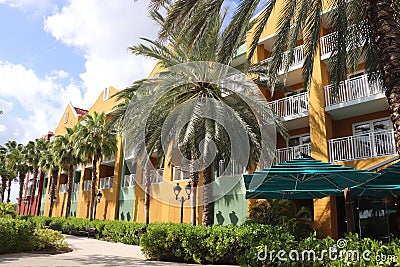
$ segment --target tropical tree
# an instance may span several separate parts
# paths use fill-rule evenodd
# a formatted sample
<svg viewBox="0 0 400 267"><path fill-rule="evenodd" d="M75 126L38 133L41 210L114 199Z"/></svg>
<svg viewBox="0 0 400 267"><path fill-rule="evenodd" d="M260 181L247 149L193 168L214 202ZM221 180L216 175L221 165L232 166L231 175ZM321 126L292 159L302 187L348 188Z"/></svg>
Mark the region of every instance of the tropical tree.
<svg viewBox="0 0 400 267"><path fill-rule="evenodd" d="M5 147L1 146L0 147L0 167L1 185L1 189L0 193L2 201L3 203L4 201L4 199L7 182L7 178L8 174L6 162L6 155L7 151Z"/></svg>
<svg viewBox="0 0 400 267"><path fill-rule="evenodd" d="M14 151L17 147L17 143L14 141L8 141L5 145L1 152L2 154L4 167L5 167L4 171L2 175L3 198L5 199L5 190L7 190L7 203L11 202L10 198L12 181L16 178L16 171L15 167L16 163L16 160L14 156Z"/></svg>
<svg viewBox="0 0 400 267"><path fill-rule="evenodd" d="M95 202L97 179L97 163L101 164L103 157L107 158L115 154L117 149L116 142L116 134L111 123L106 120L106 116L104 112L100 113L94 112L93 115L89 114L85 115L84 119L80 121L75 130L71 135L71 139L73 143L73 148L75 155L81 159L84 163L91 162L92 164L92 173L91 177L92 185L90 202L89 213L89 219L92 220Z"/></svg>
<svg viewBox="0 0 400 267"><path fill-rule="evenodd" d="M50 141L48 144L47 149L43 151L39 160L39 168L45 172L50 172L50 188L49 197L50 203L49 208L49 212L48 217L52 217L53 208L54 206L54 202L56 198L56 191L59 169L59 168L57 160L53 151L59 149L54 147L58 145L53 141Z"/></svg>
<svg viewBox="0 0 400 267"><path fill-rule="evenodd" d="M12 180L13 180L19 176L19 195L18 202L20 207L22 196L24 182L25 176L28 170L27 162L25 155L25 147L22 145L14 141L8 141L5 145L7 149L6 160L10 170L12 174L8 177L8 195L7 202L10 202L11 184Z"/></svg>
<svg viewBox="0 0 400 267"><path fill-rule="evenodd" d="M346 71L355 69L362 60L366 60L366 68L370 80L380 79L384 85L394 128L397 151L400 151L400 78L398 74L400 69L400 0L355 0L351 1L341 0L301 0L297 1L287 0L244 0L239 3L229 24L224 30L220 56L221 61L228 65L232 59L231 54L248 30L253 27L252 38L248 55L249 62L253 56L263 31L274 9L282 8L278 16L276 41L273 47L270 63L265 63L261 72L267 76L270 89L274 91L278 69L283 64L287 71L293 59L293 51L297 40L302 35L304 46L304 56L303 79L305 87L309 87L312 76L314 58L317 54L322 25L322 16L324 10L330 10L327 27L337 32L335 48L330 59L330 81L338 88L340 81L346 77ZM201 35L192 33L200 32L205 26L210 18L208 14L228 1L220 0L215 1L211 0L199 1L187 0L185 1L174 1L173 7L168 11L166 21L160 35L163 38L168 38L169 33L178 31L187 24L192 25L192 31L187 31L187 37L192 43ZM169 0L151 0L151 9L157 9ZM263 8L261 13L255 20L251 21L256 9ZM288 53L288 60L283 62L283 53L286 49ZM260 73L259 66L255 66L256 73ZM361 45L362 49L353 49Z"/></svg>
<svg viewBox="0 0 400 267"><path fill-rule="evenodd" d="M31 214L33 199L36 191L39 171L39 162L43 152L47 149L47 141L43 138L39 138L34 141L32 141L28 142L27 147L28 161L30 166L30 170L33 174L33 176L32 181L33 179L30 195L31 193L31 198L29 202L28 214Z"/></svg>
<svg viewBox="0 0 400 267"><path fill-rule="evenodd" d="M196 32L187 24L183 24L179 31L168 33L168 45L155 41L144 39L149 45L139 45L129 48L133 53L157 59L161 70L156 77L147 79L141 82L140 90L135 93L135 107L125 115L129 117L131 123L130 127L145 126L145 147L138 147L133 150L134 156L142 159L148 155L158 155L159 161L163 161L166 157L163 153L162 134L162 128L168 117L175 109L179 110L174 126L181 129L178 139L170 142L176 143L185 158L191 161L198 159L204 154L206 159L212 152L212 143L216 145L217 149L215 161L210 163L205 160L202 167L204 191L203 196L204 204L202 221L204 225L211 225L213 221L213 204L210 185L213 180L213 172L215 164L220 158L228 162L231 154L229 135L220 123L235 118L246 132L250 145L251 152L248 164L249 168L256 166L260 159L261 135L257 119L251 110L250 106L259 108L263 114L271 114L267 107L257 101L249 99L253 103L247 104L232 88L223 88L214 84L193 80L193 68L184 68L178 73L168 71L169 68L179 64L197 61L210 62L220 62L222 52L220 48L222 40L220 33L221 27L224 17L219 10L207 13L208 20L202 25L202 30L196 33L197 37L194 42L185 37ZM204 106L214 100L222 105L215 111L219 117L215 120L203 116ZM137 131L128 132L133 141L129 144L134 146L140 143L141 133ZM177 86L170 82L179 76L184 77L193 82ZM233 111L233 117L226 116L218 109L223 105L230 107ZM156 12L151 15L160 24L164 23L162 16ZM194 187L197 185L198 173L191 171L191 176ZM137 90L136 86L126 89L122 94L128 95ZM240 43L231 50L227 57L233 57ZM160 96L156 94L163 88L169 89ZM152 108L148 117L146 110ZM195 216L195 206L191 217ZM190 102L194 105L181 105ZM236 144L239 148L241 144ZM175 158L172 154L170 158ZM278 129L283 132L282 128Z"/></svg>
<svg viewBox="0 0 400 267"><path fill-rule="evenodd" d="M67 185L68 183L67 192L68 196L67 197L67 204L65 212L65 219L69 216L70 212L71 202L72 187L73 183L73 178L74 166L81 162L80 157L79 159L74 151L74 145L73 141L72 136L77 129L77 124L72 128L66 128L66 135L59 135L55 137L54 142L53 148L53 152L57 161L58 166L63 170L67 172Z"/></svg>

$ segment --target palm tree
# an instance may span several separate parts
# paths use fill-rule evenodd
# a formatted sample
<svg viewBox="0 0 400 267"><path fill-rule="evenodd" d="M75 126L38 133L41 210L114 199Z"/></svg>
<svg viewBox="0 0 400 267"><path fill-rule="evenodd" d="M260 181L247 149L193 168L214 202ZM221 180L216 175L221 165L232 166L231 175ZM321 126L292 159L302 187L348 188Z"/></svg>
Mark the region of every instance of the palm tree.
<svg viewBox="0 0 400 267"><path fill-rule="evenodd" d="M74 145L73 147L76 156L80 158L84 162L92 162L92 173L91 178L92 184L89 214L89 219L93 220L93 214L96 191L97 177L97 163L101 163L103 157L109 157L115 154L117 149L116 142L116 134L111 123L107 121L105 113L100 113L94 112L93 115L89 114L86 114L83 120L79 123L71 137Z"/></svg>
<svg viewBox="0 0 400 267"><path fill-rule="evenodd" d="M57 150L54 148L57 144L56 145L54 141L50 141L48 144L47 149L42 152L40 159L38 164L41 170L45 171L50 172L50 187L49 198L50 202L49 211L48 217L52 217L53 208L54 206L54 202L56 198L56 191L59 168L57 160L55 156L54 150Z"/></svg>
<svg viewBox="0 0 400 267"><path fill-rule="evenodd" d="M220 48L222 39L220 33L223 17L218 10L207 14L208 20L203 24L202 31L197 32L198 37L195 42L185 37L194 32L190 25L184 24L179 32L170 32L168 40L170 44L166 46L161 42L144 39L150 46L140 45L129 48L134 53L159 60L158 64L163 70L156 77L147 79L141 82L140 90L136 92L134 106L124 115L131 121L126 125L127 133L132 140L128 145L128 151L133 151L135 157L146 160L147 155L157 154L160 162L167 156L163 154L162 127L175 109L179 110L170 131L182 128L177 139L171 139L171 145L175 144L186 159L193 160L205 155L201 168L204 188L203 195L204 204L202 221L204 225L211 225L213 221L213 204L210 185L213 180L213 172L215 164L220 158L228 162L231 154L230 137L221 122L229 123L236 119L240 129L246 129L243 138L248 138L251 151L247 167L251 168L259 163L261 151L261 134L257 119L251 110L251 107L260 109L269 119L273 116L265 104L248 98L251 103L245 102L237 92L230 88L223 88L215 84L201 81L201 77L195 75L196 68L184 67L177 72L167 70L178 64L196 61L220 62L222 52ZM184 77L193 82L177 86L170 81ZM221 106L229 106L233 111L232 117L220 112ZM137 125L145 125L145 146L141 146L143 129L137 129ZM159 23L164 24L162 16L155 11L152 15ZM211 162L209 157L212 153L213 142L217 146L216 156ZM206 104L214 101L218 103L214 110L206 108ZM215 112L217 119L211 119L203 115L208 112ZM192 169L191 174L195 187L197 184L197 174ZM134 87L126 90L123 94L128 95L138 89ZM238 46L236 46L228 57L233 57ZM234 144L240 149L241 143ZM167 160L174 158L172 154ZM152 111L147 112L150 106ZM192 103L185 106L184 103ZM161 96L156 93L162 92ZM282 127L278 130L283 132Z"/></svg>
<svg viewBox="0 0 400 267"><path fill-rule="evenodd" d="M21 171L23 176L24 174L24 170L26 174L26 171L27 167L25 159L23 153L22 155L23 150L23 146L14 141L8 141L5 145L7 150L6 157L6 161L12 174L8 177L8 193L7 202L10 202L11 187L11 183ZM19 204L22 198L21 185L21 181L22 179L22 188L23 190L23 185L24 179L23 177L20 181L20 195L18 200Z"/></svg>
<svg viewBox="0 0 400 267"><path fill-rule="evenodd" d="M1 193L0 191L1 198L3 203L4 201L4 199L7 181L7 176L8 174L6 160L6 155L7 151L5 147L1 146L0 147L0 167L1 185Z"/></svg>
<svg viewBox="0 0 400 267"><path fill-rule="evenodd" d="M304 44L304 55L303 79L306 89L310 84L314 61L319 45L318 39L321 34L321 25L323 11L330 9L330 17L327 22L337 34L336 46L330 59L331 72L330 79L337 89L341 80L343 80L348 69L353 70L357 67L361 59L365 58L367 71L371 80L381 78L386 94L392 121L394 126L397 151L400 151L400 99L399 94L400 78L398 74L400 67L400 2L396 0L355 0L351 1L341 0L330 1L324 0L242 0L238 6L230 23L224 30L220 58L225 59L224 63L228 64L232 61L231 53L249 29L242 26L247 25L254 28L248 56L249 62L255 51L262 33L273 10L282 7L277 24L277 38L272 51L272 59L269 64L264 64L262 72L267 74L270 88L273 92L277 76L277 71L283 60L283 51L287 49L289 57L285 67L286 72L293 58L293 50L301 33ZM184 1L174 1L173 7L168 11L165 26L161 32L161 37L166 38L171 32L178 31L187 24L192 25L193 32L203 29L206 21L210 19L208 15L212 10L217 9L226 1L222 0L215 1L209 0L201 1L188 0ZM164 0L151 0L151 8L157 9L168 1ZM265 7L256 20L249 22L257 7ZM195 34L187 34L192 43L200 36ZM359 46L363 34L365 39L362 49L351 49ZM354 27L348 27L351 22Z"/></svg>
<svg viewBox="0 0 400 267"><path fill-rule="evenodd" d="M30 194L31 194L31 198L29 202L28 214L31 214L33 199L35 195L36 190L39 171L39 162L42 155L43 151L45 151L47 146L47 141L43 138L39 138L34 141L32 141L28 142L27 146L28 152L28 157L31 170L33 173L33 181Z"/></svg>
<svg viewBox="0 0 400 267"><path fill-rule="evenodd" d="M80 159L76 155L73 148L74 146L72 136L77 129L77 124L72 128L66 128L66 135L59 135L55 137L54 142L54 152L56 156L58 166L63 170L67 172L68 179L67 180L68 187L67 191L68 195L67 200L67 204L65 214L65 218L69 218L68 217L70 213L73 178L74 166L80 163Z"/></svg>
<svg viewBox="0 0 400 267"><path fill-rule="evenodd" d="M7 193L7 202L8 204L11 200L10 201L11 189L12 181L16 178L17 170L16 171L17 158L15 158L14 153L17 147L17 143L14 141L8 141L5 145L5 154L4 158L6 167L6 171L3 176L4 180L3 179L4 184L3 187L4 189L8 188Z"/></svg>

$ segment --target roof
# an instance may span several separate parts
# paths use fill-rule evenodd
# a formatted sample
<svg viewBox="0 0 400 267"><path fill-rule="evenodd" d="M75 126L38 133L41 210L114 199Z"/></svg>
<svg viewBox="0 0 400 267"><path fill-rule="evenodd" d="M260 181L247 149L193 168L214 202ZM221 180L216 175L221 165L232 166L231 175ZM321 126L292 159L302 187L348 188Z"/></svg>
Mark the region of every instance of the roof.
<svg viewBox="0 0 400 267"><path fill-rule="evenodd" d="M74 108L75 110L78 115L84 115L88 113L88 110L83 109L75 107Z"/></svg>

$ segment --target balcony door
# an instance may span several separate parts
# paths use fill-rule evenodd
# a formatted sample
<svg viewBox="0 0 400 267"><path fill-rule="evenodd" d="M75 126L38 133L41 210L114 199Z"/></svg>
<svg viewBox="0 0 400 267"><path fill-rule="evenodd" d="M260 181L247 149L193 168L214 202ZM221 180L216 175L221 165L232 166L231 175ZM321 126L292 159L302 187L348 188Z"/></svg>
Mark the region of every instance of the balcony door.
<svg viewBox="0 0 400 267"><path fill-rule="evenodd" d="M364 158L380 156L388 155L392 154L394 147L393 139L392 134L392 126L391 121L387 118L383 119L379 119L355 124L353 126L354 150L356 158Z"/></svg>

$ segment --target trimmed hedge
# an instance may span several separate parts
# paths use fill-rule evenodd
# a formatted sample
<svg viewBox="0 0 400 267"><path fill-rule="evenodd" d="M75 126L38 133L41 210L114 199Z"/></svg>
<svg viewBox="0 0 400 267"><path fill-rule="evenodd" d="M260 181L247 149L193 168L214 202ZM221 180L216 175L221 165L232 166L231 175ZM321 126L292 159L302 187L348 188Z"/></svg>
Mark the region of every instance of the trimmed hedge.
<svg viewBox="0 0 400 267"><path fill-rule="evenodd" d="M30 222L37 228L41 229L47 227L54 230L60 231L65 234L80 236L81 235L85 235L84 231L86 227L93 227L97 229L95 237L102 240L114 242L119 242L132 245L139 245L138 234L139 232L145 225L141 223L121 221L97 220L91 221L85 218L80 218L70 217L67 219L60 217L27 216L20 216L20 218Z"/></svg>

